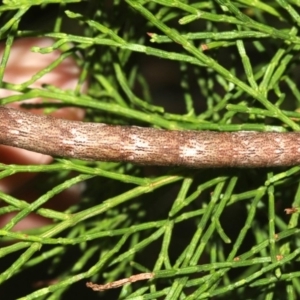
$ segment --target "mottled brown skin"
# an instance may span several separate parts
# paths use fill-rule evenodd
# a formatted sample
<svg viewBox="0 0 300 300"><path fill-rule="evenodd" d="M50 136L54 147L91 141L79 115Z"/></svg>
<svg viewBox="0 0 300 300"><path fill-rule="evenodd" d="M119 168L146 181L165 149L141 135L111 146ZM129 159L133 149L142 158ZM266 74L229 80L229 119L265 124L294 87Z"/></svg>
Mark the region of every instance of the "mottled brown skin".
<svg viewBox="0 0 300 300"><path fill-rule="evenodd" d="M54 156L76 158L86 160L113 161L131 162L136 164L147 165L181 166L195 168L220 167L262 167L291 166L300 164L300 133L252 132L173 131L131 126L113 126L102 124L63 120L48 116L41 116L0 106L0 144L17 147Z"/></svg>

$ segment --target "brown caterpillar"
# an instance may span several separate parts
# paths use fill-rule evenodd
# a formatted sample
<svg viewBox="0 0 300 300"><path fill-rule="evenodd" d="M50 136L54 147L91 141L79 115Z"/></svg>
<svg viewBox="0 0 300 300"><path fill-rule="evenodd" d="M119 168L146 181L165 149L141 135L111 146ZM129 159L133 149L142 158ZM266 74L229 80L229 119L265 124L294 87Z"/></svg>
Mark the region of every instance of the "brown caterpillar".
<svg viewBox="0 0 300 300"><path fill-rule="evenodd" d="M300 133L294 132L287 133L267 132L246 132L178 131L156 129L131 126L114 126L103 124L64 120L48 116L42 116L20 111L6 107L0 106L0 144L17 147L53 156L75 158L86 160L113 161L118 162L129 162L142 165L180 166L194 168L221 167L262 167L291 166L300 164Z"/></svg>

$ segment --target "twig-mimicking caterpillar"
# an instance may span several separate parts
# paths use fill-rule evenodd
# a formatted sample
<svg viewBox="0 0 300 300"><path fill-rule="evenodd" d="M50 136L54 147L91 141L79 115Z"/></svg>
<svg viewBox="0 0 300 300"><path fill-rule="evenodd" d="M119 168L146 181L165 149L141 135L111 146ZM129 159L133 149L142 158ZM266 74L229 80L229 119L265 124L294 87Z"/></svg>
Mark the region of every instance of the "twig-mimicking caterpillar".
<svg viewBox="0 0 300 300"><path fill-rule="evenodd" d="M290 166L300 164L300 133L294 132L287 133L269 132L246 132L178 131L156 129L132 126L114 126L103 124L64 120L48 116L37 115L5 107L0 106L0 144L17 147L54 156L76 158L86 160L113 161L129 162L142 165L180 166L192 168L225 167L261 167Z"/></svg>

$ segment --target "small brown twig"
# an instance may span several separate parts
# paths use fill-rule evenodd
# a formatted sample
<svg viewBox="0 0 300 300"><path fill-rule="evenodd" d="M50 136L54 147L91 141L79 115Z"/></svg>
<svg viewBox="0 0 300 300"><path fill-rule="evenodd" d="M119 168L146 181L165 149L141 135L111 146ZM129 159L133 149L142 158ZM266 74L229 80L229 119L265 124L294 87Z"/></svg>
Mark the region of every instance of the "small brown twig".
<svg viewBox="0 0 300 300"><path fill-rule="evenodd" d="M298 208L294 207L290 208L288 208L284 209L285 212L288 216L288 214L292 214L298 212Z"/></svg>
<svg viewBox="0 0 300 300"><path fill-rule="evenodd" d="M87 281L86 286L90 288L94 291L104 291L109 289L118 288L124 285L124 284L131 283L142 280L151 279L154 277L154 273L142 273L134 275L133 275L127 278L122 279L117 281L112 282L101 285L92 283L93 282L88 282Z"/></svg>

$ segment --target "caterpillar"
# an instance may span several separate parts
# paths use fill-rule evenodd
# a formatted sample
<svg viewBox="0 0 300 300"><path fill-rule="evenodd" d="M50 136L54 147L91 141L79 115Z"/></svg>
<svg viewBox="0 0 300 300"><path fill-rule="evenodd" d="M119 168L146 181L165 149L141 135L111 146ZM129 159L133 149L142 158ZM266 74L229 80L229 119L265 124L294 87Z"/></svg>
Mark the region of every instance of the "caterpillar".
<svg viewBox="0 0 300 300"><path fill-rule="evenodd" d="M199 131L191 130L167 130L133 126L119 126L96 123L64 120L50 116L39 115L0 106L0 144L21 148L58 157L64 157L88 160L123 162L128 162L140 165L173 166L180 166L190 168L209 168L236 167L243 168L291 166L300 164L300 133L294 132L281 133L277 132L256 132L252 131L230 132Z"/></svg>

